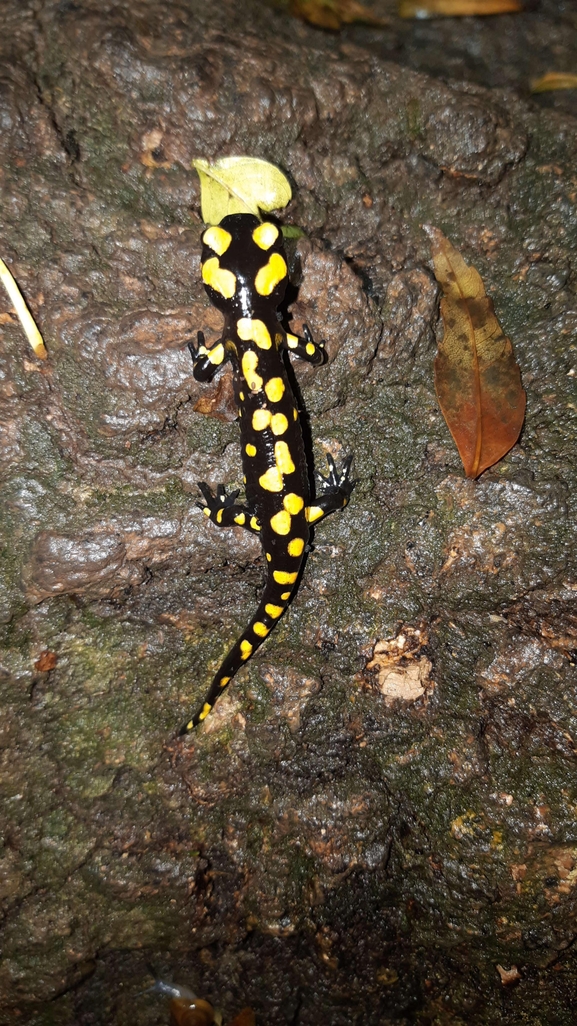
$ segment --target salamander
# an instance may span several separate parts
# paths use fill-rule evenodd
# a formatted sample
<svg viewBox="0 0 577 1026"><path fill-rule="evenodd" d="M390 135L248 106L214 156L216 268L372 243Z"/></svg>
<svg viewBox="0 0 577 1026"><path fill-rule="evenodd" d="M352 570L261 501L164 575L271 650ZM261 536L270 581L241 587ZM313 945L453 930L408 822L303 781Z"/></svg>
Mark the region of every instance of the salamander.
<svg viewBox="0 0 577 1026"><path fill-rule="evenodd" d="M277 623L295 593L311 534L311 526L333 511L346 507L354 485L350 475L352 457L346 459L340 471L328 455L328 477L320 477L320 494L312 500L298 406L287 375L284 356L287 352L318 366L327 360L323 343L316 343L305 325L302 338L284 330L277 314L288 283L287 261L281 232L275 223L260 220L250 213L227 215L219 225L208 227L202 235L201 274L210 301L225 315L222 338L207 349L203 332L198 332L197 343L188 342L195 379L208 383L227 360L232 363L235 399L239 416L246 503L237 502L239 490L228 493L222 484L214 491L204 482L198 482L204 501L198 504L208 518L219 527L240 526L260 536L267 563L267 581L256 613L218 670L200 708L179 732L184 735L205 719L237 671L250 659Z"/></svg>

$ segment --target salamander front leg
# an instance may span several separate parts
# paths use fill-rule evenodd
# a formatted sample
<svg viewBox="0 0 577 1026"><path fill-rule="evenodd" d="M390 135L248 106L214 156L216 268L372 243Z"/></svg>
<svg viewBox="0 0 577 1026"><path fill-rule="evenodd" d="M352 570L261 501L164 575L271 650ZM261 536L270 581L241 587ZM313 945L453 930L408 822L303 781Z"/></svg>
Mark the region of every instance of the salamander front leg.
<svg viewBox="0 0 577 1026"><path fill-rule="evenodd" d="M197 336L197 344L195 345L192 341L188 342L188 346L193 362L193 374L196 380L203 382L210 382L218 369L227 359L227 355L223 341L219 341L209 349L205 346L205 337L203 331L198 331Z"/></svg>
<svg viewBox="0 0 577 1026"><path fill-rule="evenodd" d="M342 466L342 471L338 471L331 453L326 455L329 468L329 473L326 478L319 474L321 492L314 502L306 510L306 516L309 523L315 523L331 513L344 508L348 503L356 481L351 478L350 473L353 456L347 457Z"/></svg>
<svg viewBox="0 0 577 1026"><path fill-rule="evenodd" d="M224 485L218 484L215 495L206 482L199 482L198 486L204 498L204 503L196 503L207 517L218 526L226 527L241 526L254 533L258 534L261 530L261 526L257 518L245 507L235 502L239 493L238 489L227 495Z"/></svg>
<svg viewBox="0 0 577 1026"><path fill-rule="evenodd" d="M286 343L290 352L307 361L314 365L319 366L326 362L327 356L323 341L315 342L306 323L303 327L303 339L287 332L286 339Z"/></svg>

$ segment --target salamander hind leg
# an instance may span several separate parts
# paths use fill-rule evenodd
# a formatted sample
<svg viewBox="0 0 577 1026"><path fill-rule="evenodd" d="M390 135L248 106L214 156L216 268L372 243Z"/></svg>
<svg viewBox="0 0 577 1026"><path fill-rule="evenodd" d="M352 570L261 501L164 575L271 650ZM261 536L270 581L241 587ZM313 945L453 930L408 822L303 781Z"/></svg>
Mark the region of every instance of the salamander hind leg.
<svg viewBox="0 0 577 1026"><path fill-rule="evenodd" d="M319 366L326 362L327 356L323 341L315 342L306 323L303 327L303 338L289 333L286 334L286 344L290 352L302 359L314 365Z"/></svg>
<svg viewBox="0 0 577 1026"><path fill-rule="evenodd" d="M256 516L252 514L246 507L236 503L236 499L239 493L238 489L227 495L224 484L218 484L215 495L206 482L199 482L198 486L202 493L205 502L196 504L210 520L218 526L226 527L241 526L254 533L258 534L262 527Z"/></svg>
<svg viewBox="0 0 577 1026"><path fill-rule="evenodd" d="M345 508L348 503L356 481L350 477L353 456L347 456L340 472L330 452L327 457L329 469L327 477L319 476L321 493L306 510L306 516L309 523L313 524L335 511Z"/></svg>

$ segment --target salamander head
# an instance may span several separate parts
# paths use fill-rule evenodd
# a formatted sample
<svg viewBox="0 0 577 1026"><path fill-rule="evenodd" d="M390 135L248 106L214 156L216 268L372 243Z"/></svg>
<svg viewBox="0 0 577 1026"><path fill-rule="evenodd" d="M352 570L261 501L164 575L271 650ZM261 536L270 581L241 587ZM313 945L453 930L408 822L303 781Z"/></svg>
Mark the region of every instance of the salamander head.
<svg viewBox="0 0 577 1026"><path fill-rule="evenodd" d="M283 300L288 281L286 257L281 230L269 220L262 222L253 214L233 214L225 217L218 226L211 226L205 230L202 237L203 247L201 259L202 277L211 302L224 313L240 317L251 317L260 310L275 310Z"/></svg>

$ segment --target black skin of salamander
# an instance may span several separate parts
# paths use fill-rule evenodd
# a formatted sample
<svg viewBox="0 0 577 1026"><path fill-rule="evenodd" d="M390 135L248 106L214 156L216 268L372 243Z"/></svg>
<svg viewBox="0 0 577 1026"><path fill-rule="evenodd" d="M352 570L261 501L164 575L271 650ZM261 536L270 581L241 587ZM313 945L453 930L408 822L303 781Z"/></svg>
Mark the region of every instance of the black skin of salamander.
<svg viewBox="0 0 577 1026"><path fill-rule="evenodd" d="M245 664L271 631L293 597L310 539L311 524L346 506L355 483L350 479L351 457L338 472L332 457L328 456L329 474L320 480L320 494L313 500L310 495L309 476L297 404L285 368L286 351L319 366L327 359L323 345L314 342L306 326L302 338L286 333L276 316L288 283L282 233L270 223L264 223L274 241L265 247L256 243L252 235L263 224L251 213L226 216L217 228L204 231L201 264L206 290L212 303L223 313L225 321L221 339L207 350L201 331L196 344L189 343L195 379L207 383L227 360L232 363L235 399L239 412L246 504L237 503L238 490L228 495L222 484L213 492L205 482L198 483L205 500L199 506L217 526L242 526L259 535L267 561L267 579L258 610L221 665L200 708L179 732L185 735L205 718L235 673ZM257 288L259 271L267 265L272 255L276 272L270 276L268 286ZM258 334L250 326L259 321L266 330ZM224 286L220 277L222 271L231 273ZM231 236L229 244L219 230ZM217 248L207 244L207 235ZM216 267L216 276L208 271ZM223 252L222 237L227 245Z"/></svg>

